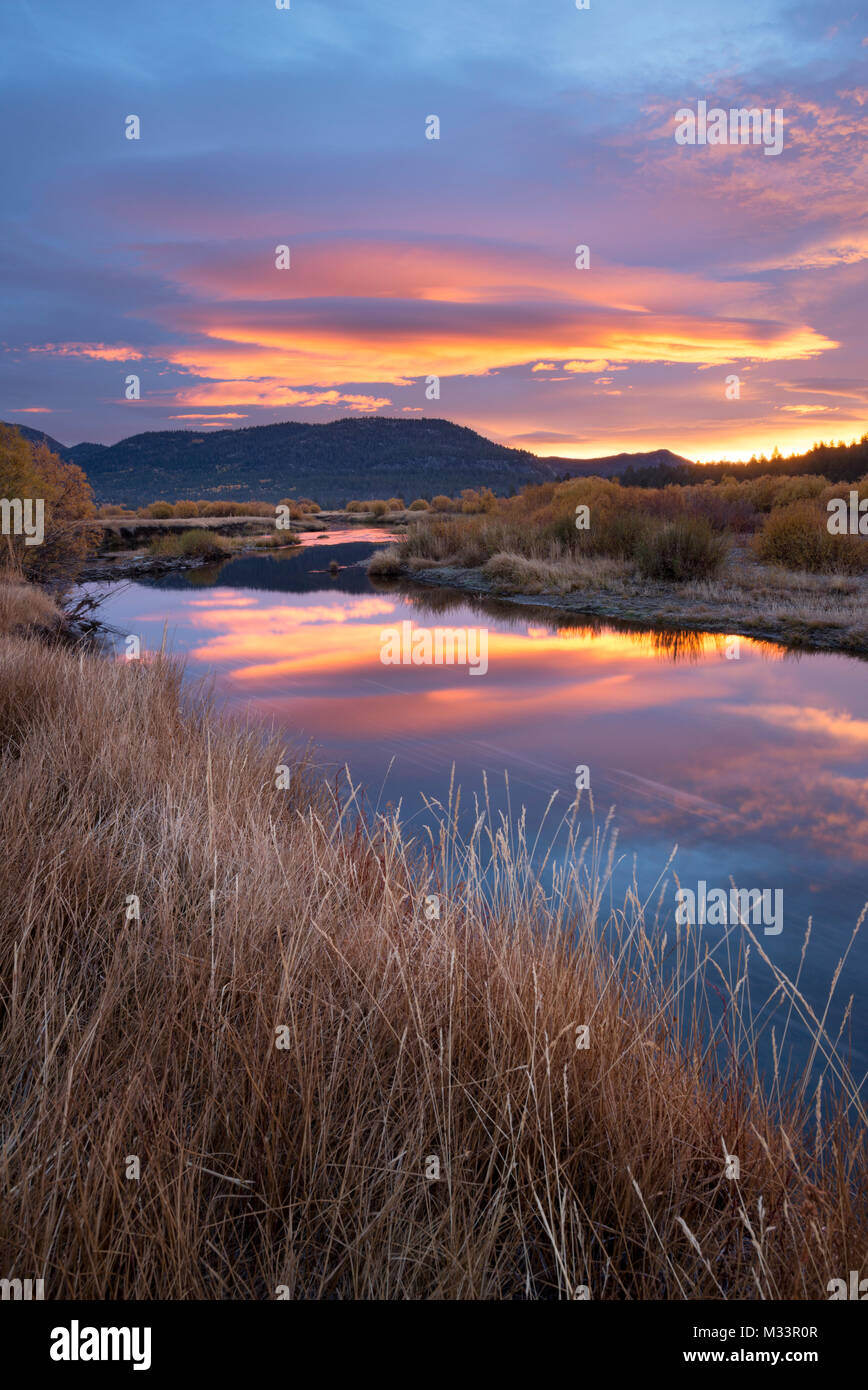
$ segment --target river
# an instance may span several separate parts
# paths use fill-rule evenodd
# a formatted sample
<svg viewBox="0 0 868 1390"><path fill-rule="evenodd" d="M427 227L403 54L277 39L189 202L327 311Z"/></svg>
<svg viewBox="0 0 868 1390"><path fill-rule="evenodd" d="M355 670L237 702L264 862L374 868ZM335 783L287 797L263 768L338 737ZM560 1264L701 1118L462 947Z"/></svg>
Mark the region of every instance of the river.
<svg viewBox="0 0 868 1390"><path fill-rule="evenodd" d="M364 562L385 540L384 532L355 529L307 535L295 552L241 555L219 565L135 582L85 586L106 593L101 617L115 629L118 653L133 634L145 650L159 647L167 628L169 646L185 658L189 678L210 674L218 701L278 725L299 747L311 743L325 776L342 778L345 765L375 808L399 807L409 828L431 819L423 798L446 799L453 769L468 808L486 778L494 805L526 810L530 839L551 845L586 767L598 823L614 806L620 856L615 882L636 876L643 894L651 896L676 844L675 868L682 886L764 889L782 893L781 931L755 928L770 959L792 976L797 972L809 917L813 927L799 986L820 1012L868 894L868 683L865 663L826 653L791 654L771 645L710 635L658 634L565 624L547 613L369 579ZM486 633L487 670L459 664L383 664L384 629L465 628ZM835 1034L849 995L856 999L842 1049L858 1080L868 1068L868 1012L861 1005L868 979L868 940L859 934L838 980L828 1025ZM660 930L673 928L676 889L669 869ZM789 1034L797 1058L806 1048L806 1033L796 1025Z"/></svg>

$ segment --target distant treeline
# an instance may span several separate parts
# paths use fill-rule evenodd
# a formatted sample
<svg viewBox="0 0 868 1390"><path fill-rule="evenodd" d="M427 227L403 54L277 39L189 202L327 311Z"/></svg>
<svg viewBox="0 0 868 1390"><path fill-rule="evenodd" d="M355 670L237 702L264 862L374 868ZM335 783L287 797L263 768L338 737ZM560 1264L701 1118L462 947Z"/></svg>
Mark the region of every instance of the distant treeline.
<svg viewBox="0 0 868 1390"><path fill-rule="evenodd" d="M868 432L859 441L851 444L818 442L805 453L784 456L776 449L769 458L753 456L747 464L724 461L706 464L665 465L653 467L630 467L620 476L621 486L658 488L670 484L692 484L708 480L720 481L727 477L739 480L772 475L795 476L805 474L822 475L831 482L852 482L864 476L868 469Z"/></svg>

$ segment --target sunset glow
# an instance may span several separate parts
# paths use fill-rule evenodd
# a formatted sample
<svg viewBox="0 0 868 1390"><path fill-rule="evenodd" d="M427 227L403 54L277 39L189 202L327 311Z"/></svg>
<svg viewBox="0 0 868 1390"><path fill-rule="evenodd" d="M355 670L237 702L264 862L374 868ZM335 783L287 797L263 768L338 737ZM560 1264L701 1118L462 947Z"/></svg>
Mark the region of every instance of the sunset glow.
<svg viewBox="0 0 868 1390"><path fill-rule="evenodd" d="M668 43L657 43L655 7L631 8L629 25L619 5L524 13L480 2L469 30L456 0L407 24L402 6L371 2L342 15L340 38L321 15L302 8L280 18L254 6L240 33L230 0L210 5L207 43L162 0L153 7L146 33L116 22L102 0L78 14L56 14L50 44L24 11L9 21L7 92L22 132L6 182L16 193L8 215L32 230L7 254L2 362L5 418L38 414L61 441L112 441L145 429L207 427L374 414L445 417L537 454L580 457L664 447L701 461L801 450L820 438L855 439L868 427L864 358L868 93L864 80L865 24L857 12L798 15L781 0L738 0L719 16L713 53L695 15L667 10ZM707 103L783 110L784 146L773 160L751 145L684 146L674 141L675 111L701 96ZM123 384L131 363L141 380L141 400L126 400ZM44 80L38 98L26 81L37 54ZM123 138L129 110L141 119L141 139ZM441 121L439 140L424 137L429 111ZM440 377L440 399L426 399L425 379ZM723 394L730 373L740 377L738 400ZM588 269L576 269L578 247L589 247ZM280 246L292 252L289 269L277 269Z"/></svg>

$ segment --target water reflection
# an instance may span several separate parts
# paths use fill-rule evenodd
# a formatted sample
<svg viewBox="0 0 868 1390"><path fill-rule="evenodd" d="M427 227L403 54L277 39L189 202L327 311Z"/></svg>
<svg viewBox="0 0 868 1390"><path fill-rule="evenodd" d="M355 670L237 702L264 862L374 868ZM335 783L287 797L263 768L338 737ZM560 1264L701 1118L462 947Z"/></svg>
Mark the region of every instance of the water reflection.
<svg viewBox="0 0 868 1390"><path fill-rule="evenodd" d="M635 870L649 891L677 842L675 867L682 882L784 889L785 931L764 943L778 965L795 972L808 917L815 919L807 987L820 1001L868 893L868 714L863 663L827 654L788 655L780 648L741 638L738 659L728 657L726 635L648 631L588 618L567 624L540 608L522 608L436 589L369 581L363 562L385 537L355 532L311 538L301 549L276 555L249 555L220 565L127 587L109 597L105 615L124 633L138 632L146 645L158 646L167 619L174 647L186 653L191 673L213 671L221 699L276 721L294 737L315 742L325 771L348 767L376 801L398 803L411 825L424 819L423 795L445 799L453 763L466 793L478 792L487 774L495 809L507 806L506 773L512 812L526 805L530 827L540 822L551 793L564 813L575 797L575 767L587 764L597 809L616 805L625 877ZM409 620L416 626L443 626L488 628L488 673L471 680L466 666L385 666L380 662L381 629ZM868 981L868 955L862 942L847 963L838 988L843 997ZM863 1012L853 1021L855 1056L868 1066L868 1025Z"/></svg>

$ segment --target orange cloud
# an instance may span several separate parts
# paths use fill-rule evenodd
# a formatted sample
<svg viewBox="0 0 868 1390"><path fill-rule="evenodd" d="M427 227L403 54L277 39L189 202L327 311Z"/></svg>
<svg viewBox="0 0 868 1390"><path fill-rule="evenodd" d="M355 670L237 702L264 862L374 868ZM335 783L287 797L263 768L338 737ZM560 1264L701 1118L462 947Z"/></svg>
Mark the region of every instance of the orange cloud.
<svg viewBox="0 0 868 1390"><path fill-rule="evenodd" d="M375 409L390 403L388 398L342 394L333 389L299 389L286 383L293 380L309 387L334 388L345 382L385 382L403 386L436 370L437 376L479 375L553 355L569 361L571 371L600 372L604 363L672 362L709 366L737 362L809 359L837 344L807 326L733 319L719 320L706 316L599 314L585 319L578 337L573 317L527 322L530 316L517 314L510 325L502 313L491 317L455 316L437 326L420 317L414 325L371 323L358 328L347 322L317 322L314 308L294 327L228 321L199 327L209 341L166 349L168 359L185 370L215 383L180 392L175 399L183 405L311 405L344 403L360 409Z"/></svg>
<svg viewBox="0 0 868 1390"><path fill-rule="evenodd" d="M141 253L190 295L187 303L166 305L161 315L168 327L189 340L160 349L160 357L205 382L176 395L178 405L343 406L364 411L392 404L382 395L331 393L350 383L387 383L400 388L423 376L480 376L529 363L536 374L560 368L568 376L622 369L632 363L679 363L705 367L736 362L809 359L839 345L801 319L796 306L757 281L732 278L723 283L694 272L608 264L596 257L592 272L578 272L569 257L557 258L529 246L417 239L349 239L337 235L299 239L289 271L274 269L272 248L258 242L215 249L207 245L163 247Z"/></svg>

